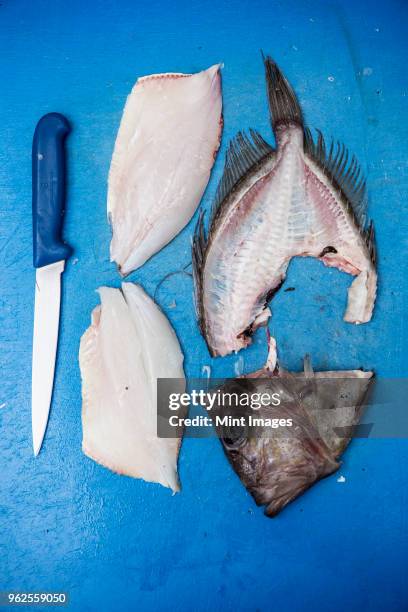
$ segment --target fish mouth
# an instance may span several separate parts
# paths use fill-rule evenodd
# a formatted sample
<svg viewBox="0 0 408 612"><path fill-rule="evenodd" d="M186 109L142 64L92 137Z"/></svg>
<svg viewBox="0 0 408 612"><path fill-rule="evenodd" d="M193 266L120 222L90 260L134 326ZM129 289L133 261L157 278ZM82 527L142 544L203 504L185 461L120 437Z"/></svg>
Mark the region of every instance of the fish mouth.
<svg viewBox="0 0 408 612"><path fill-rule="evenodd" d="M326 462L322 472L315 480L311 481L305 473L303 481L300 477L299 484L296 484L296 479L289 489L273 498L266 506L264 511L265 517L274 518L291 502L311 488L317 482L329 476L337 471L341 464L329 459ZM298 474L295 479L299 478Z"/></svg>

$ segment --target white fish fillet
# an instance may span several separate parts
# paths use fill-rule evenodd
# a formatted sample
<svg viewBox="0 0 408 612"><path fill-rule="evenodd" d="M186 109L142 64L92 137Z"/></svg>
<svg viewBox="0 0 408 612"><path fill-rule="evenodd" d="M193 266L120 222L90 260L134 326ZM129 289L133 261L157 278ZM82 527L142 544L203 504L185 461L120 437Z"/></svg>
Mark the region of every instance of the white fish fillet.
<svg viewBox="0 0 408 612"><path fill-rule="evenodd" d="M177 461L180 444L180 439L157 438L157 421L156 390L157 378L176 378L182 381L180 393L184 391L183 357L177 337L166 317L141 287L130 283L123 283L122 290L104 287L99 289L101 304L92 312L92 323L81 339L79 355L82 380L83 407L82 412L83 438L82 449L86 455L115 472L157 483L170 488L175 492L180 490L177 472Z"/></svg>
<svg viewBox="0 0 408 612"><path fill-rule="evenodd" d="M110 251L112 261L116 262L122 275L126 275L141 266L153 255L174 238L191 219L204 193L220 142L222 127L222 106L220 65L215 65L206 70L195 74L157 74L138 79L126 103L116 141L109 174L107 207L113 233Z"/></svg>

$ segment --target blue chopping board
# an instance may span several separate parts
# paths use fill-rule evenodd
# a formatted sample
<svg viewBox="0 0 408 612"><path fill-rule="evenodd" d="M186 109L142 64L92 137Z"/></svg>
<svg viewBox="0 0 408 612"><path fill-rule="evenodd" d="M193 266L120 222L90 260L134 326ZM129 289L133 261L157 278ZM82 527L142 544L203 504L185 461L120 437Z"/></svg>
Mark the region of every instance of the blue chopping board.
<svg viewBox="0 0 408 612"><path fill-rule="evenodd" d="M352 327L341 321L350 277L310 260L292 261L286 284L273 301L270 331L277 339L282 366L299 370L304 353L311 353L315 369L372 367L380 377L405 377L408 369L406 316L408 208L407 117L407 3L398 0L333 2L259 0L179 1L3 0L0 4L0 136L0 590L67 590L73 610L329 610L406 610L408 606L407 560L408 440L353 440L338 473L316 485L273 520L265 518L230 468L217 439L184 440L180 457L181 494L174 496L160 486L115 475L86 458L81 451L81 404L78 344L98 300L95 290L100 285L119 286L120 280L109 258L110 230L106 220L106 182L113 146L125 99L138 76L161 71L193 72L223 61L224 132L222 146L202 206L209 208L221 173L226 142L240 129L254 127L271 140L260 48L272 55L295 87L308 123L345 142L358 156L367 172L371 213L377 228L380 283L374 318L370 324ZM31 248L31 140L36 121L48 111L64 112L74 127L68 141L69 181L65 238L76 249L64 275L62 316L54 398L47 435L40 457L33 459L31 447L30 389L34 283ZM182 270L190 261L190 239L196 219L166 248L130 277L154 296L174 325L185 353L186 374L200 377L203 366L210 366L214 377L260 368L266 357L265 330L259 330L250 349L224 360L211 360L195 323L191 278L182 274L171 275L157 288L164 275Z"/></svg>

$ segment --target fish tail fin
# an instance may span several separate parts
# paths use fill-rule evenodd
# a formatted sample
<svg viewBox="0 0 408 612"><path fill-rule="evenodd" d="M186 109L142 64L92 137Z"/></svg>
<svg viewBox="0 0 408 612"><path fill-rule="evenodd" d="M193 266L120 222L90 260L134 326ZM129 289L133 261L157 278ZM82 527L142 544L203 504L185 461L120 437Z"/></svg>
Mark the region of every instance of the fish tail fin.
<svg viewBox="0 0 408 612"><path fill-rule="evenodd" d="M287 125L294 124L303 128L304 123L301 109L295 93L289 83L276 64L270 56L265 57L262 53L264 63L269 107L271 116L272 127L275 133L277 127L281 125Z"/></svg>

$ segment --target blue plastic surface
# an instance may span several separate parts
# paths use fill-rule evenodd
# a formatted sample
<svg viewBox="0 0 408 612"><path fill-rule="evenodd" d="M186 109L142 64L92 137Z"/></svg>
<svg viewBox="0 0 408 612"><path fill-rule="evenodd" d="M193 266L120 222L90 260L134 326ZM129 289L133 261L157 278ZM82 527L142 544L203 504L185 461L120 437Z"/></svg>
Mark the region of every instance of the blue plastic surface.
<svg viewBox="0 0 408 612"><path fill-rule="evenodd" d="M99 299L94 289L103 284L119 286L120 280L109 258L110 229L106 219L106 181L116 133L127 94L138 76L161 71L196 71L222 60L225 127L221 151L202 205L209 209L221 172L226 144L240 128L254 127L271 140L260 48L274 57L298 93L308 124L344 141L359 158L367 173L371 213L377 229L380 283L374 318L368 325L352 326L342 321L350 277L310 259L291 263L287 281L272 302L271 332L277 339L283 366L299 370L304 353L311 353L315 368L374 368L378 376L407 376L407 253L408 243L407 6L405 2L266 0L160 0L97 0L5 0L0 5L0 72L4 86L0 98L0 366L0 589L63 589L70 593L72 610L166 610L381 611L394 612L408 609L407 559L408 555L408 442L404 440L353 440L338 474L323 480L272 520L265 518L232 471L217 440L185 440L179 457L182 492L174 497L163 487L112 474L81 454L81 391L77 357L79 340ZM30 388L34 284L31 256L31 143L33 126L44 113L57 109L68 116L73 127L68 143L68 195L64 235L75 251L64 272L59 350L53 401L47 433L40 455L34 460L31 447ZM167 273L182 270L190 261L190 241L196 218L173 242L130 277L154 295L176 329L186 356L186 372L198 377L206 364L219 376L259 368L266 357L265 330L259 330L250 349L224 360L210 358L197 328L191 294L191 279L184 274L172 275L155 291Z"/></svg>
<svg viewBox="0 0 408 612"><path fill-rule="evenodd" d="M34 132L32 150L32 205L33 227L33 259L34 267L39 268L59 261L68 259L72 252L71 247L63 242L62 233L65 199L65 139L70 130L69 124L66 118L58 113L48 113L40 119Z"/></svg>

